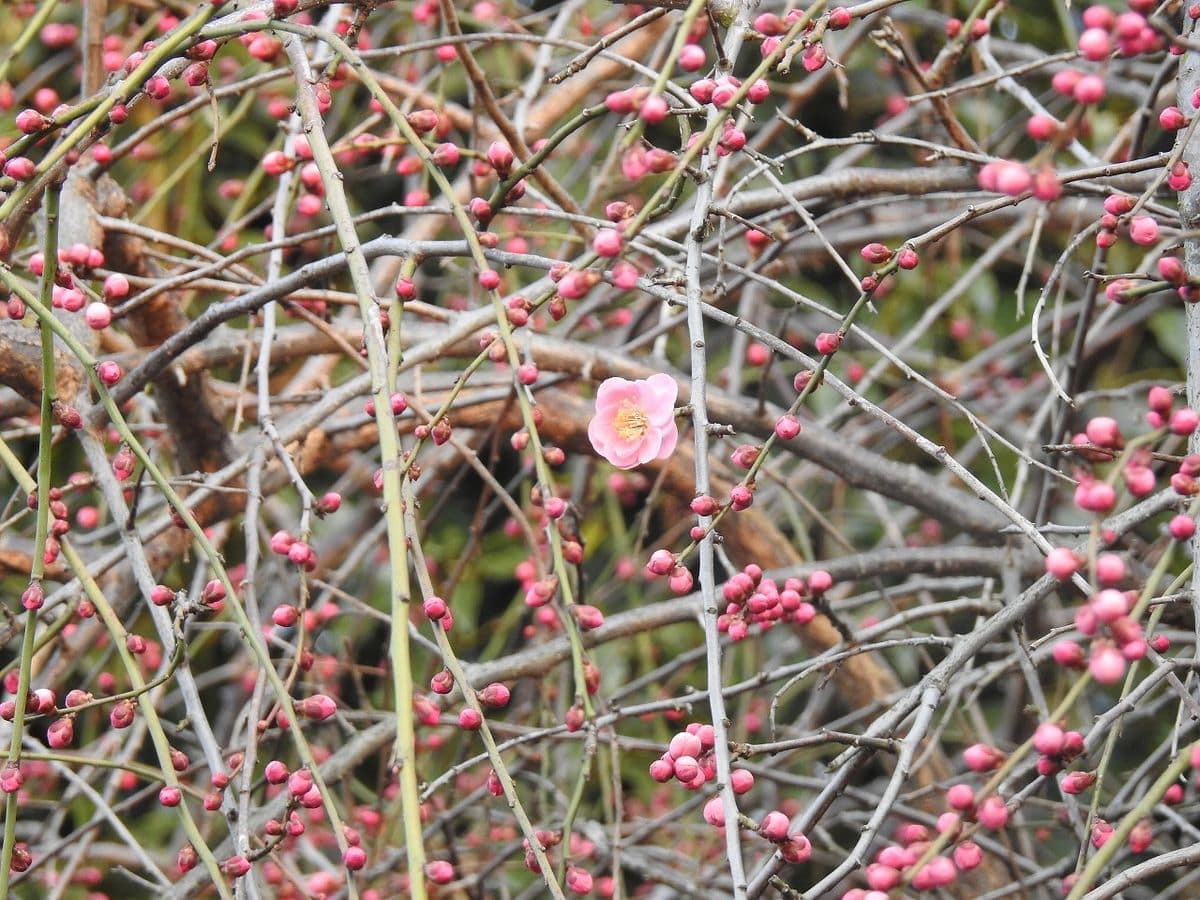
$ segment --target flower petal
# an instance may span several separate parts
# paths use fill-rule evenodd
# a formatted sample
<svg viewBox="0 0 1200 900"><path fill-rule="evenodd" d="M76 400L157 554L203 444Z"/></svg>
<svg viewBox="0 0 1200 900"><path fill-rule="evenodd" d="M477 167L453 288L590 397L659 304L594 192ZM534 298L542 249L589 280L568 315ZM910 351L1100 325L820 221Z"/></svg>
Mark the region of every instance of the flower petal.
<svg viewBox="0 0 1200 900"><path fill-rule="evenodd" d="M636 467L640 462L637 444L624 444L611 447L603 455L612 465L622 469L630 469Z"/></svg>
<svg viewBox="0 0 1200 900"><path fill-rule="evenodd" d="M666 459L674 452L678 443L679 434L677 426L673 418L667 426L661 430L661 442L656 459Z"/></svg>
<svg viewBox="0 0 1200 900"><path fill-rule="evenodd" d="M606 419L598 415L590 420L588 426L588 437L594 448L599 453L603 456L607 456L607 449L614 441L616 436L613 428L611 419Z"/></svg>
<svg viewBox="0 0 1200 900"><path fill-rule="evenodd" d="M624 400L629 399L637 400L639 396L638 383L614 376L602 382L597 391L596 400L597 414L610 410L615 410Z"/></svg>
<svg viewBox="0 0 1200 900"><path fill-rule="evenodd" d="M643 464L660 457L660 450L663 440L663 432L660 428L651 427L641 440L638 450L638 463Z"/></svg>
<svg viewBox="0 0 1200 900"><path fill-rule="evenodd" d="M650 422L657 425L663 425L673 417L673 412L678 393L678 385L674 378L664 373L656 373L644 381L638 383L641 406Z"/></svg>

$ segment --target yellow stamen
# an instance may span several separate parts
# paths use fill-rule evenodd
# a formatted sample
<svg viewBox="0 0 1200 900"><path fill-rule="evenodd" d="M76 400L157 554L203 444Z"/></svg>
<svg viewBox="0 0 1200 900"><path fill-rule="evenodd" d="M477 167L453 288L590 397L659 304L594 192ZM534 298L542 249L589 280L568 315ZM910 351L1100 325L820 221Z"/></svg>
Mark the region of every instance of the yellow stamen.
<svg viewBox="0 0 1200 900"><path fill-rule="evenodd" d="M648 428L648 419L643 410L630 400L623 400L614 417L613 424L616 431L622 439L629 440L639 438L644 435Z"/></svg>

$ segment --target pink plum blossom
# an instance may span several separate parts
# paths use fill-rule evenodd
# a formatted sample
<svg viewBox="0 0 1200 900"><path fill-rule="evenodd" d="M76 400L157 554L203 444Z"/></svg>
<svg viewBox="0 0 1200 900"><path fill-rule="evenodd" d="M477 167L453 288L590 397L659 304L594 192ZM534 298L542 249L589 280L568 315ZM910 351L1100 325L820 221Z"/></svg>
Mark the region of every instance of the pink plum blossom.
<svg viewBox="0 0 1200 900"><path fill-rule="evenodd" d="M660 373L643 380L631 381L617 377L606 379L599 387L596 399L596 415L589 421L588 436L595 450L617 468L628 469L655 459L664 459L674 451L678 440L678 431L674 417L674 409L678 388L675 380L668 375Z"/></svg>

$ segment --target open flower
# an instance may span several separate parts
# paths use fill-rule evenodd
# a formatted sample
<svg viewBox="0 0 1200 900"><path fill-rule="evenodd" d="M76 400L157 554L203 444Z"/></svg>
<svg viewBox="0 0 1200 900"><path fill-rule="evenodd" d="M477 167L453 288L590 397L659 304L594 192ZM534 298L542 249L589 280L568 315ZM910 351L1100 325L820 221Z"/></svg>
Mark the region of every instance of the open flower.
<svg viewBox="0 0 1200 900"><path fill-rule="evenodd" d="M673 452L678 441L678 431L674 418L674 407L678 390L675 380L668 375L659 373L644 380L631 381L617 377L606 379L599 387L596 398L596 413L589 423L588 437L597 452L617 468L628 469L655 459L666 458Z"/></svg>

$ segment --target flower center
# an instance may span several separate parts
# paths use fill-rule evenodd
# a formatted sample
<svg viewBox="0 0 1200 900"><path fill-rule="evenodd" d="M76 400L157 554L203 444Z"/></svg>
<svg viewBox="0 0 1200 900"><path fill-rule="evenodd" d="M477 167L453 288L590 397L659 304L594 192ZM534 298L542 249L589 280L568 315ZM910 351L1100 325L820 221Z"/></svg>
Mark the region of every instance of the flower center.
<svg viewBox="0 0 1200 900"><path fill-rule="evenodd" d="M642 437L648 429L648 419L644 411L631 400L623 400L615 415L613 421L613 426L620 437L625 440L630 440Z"/></svg>

